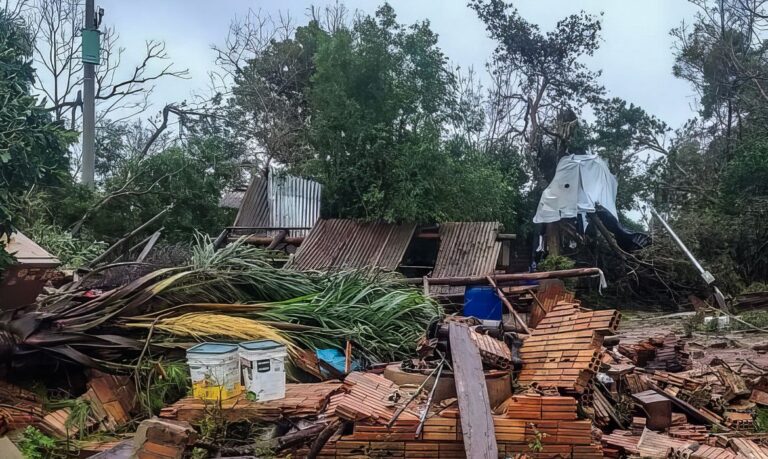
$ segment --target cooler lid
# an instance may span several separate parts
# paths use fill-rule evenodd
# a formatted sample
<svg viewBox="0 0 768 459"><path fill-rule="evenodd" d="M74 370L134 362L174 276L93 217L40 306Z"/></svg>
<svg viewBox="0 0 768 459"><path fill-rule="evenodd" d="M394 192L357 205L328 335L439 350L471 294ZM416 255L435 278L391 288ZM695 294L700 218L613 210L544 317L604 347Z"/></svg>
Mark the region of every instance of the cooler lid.
<svg viewBox="0 0 768 459"><path fill-rule="evenodd" d="M235 351L237 350L237 346L233 344L212 342L205 342L188 349L186 353L209 354L223 354Z"/></svg>
<svg viewBox="0 0 768 459"><path fill-rule="evenodd" d="M240 343L239 346L244 349L251 351L263 350L267 350L285 347L285 346L279 343L272 340L259 340L255 341L251 341Z"/></svg>

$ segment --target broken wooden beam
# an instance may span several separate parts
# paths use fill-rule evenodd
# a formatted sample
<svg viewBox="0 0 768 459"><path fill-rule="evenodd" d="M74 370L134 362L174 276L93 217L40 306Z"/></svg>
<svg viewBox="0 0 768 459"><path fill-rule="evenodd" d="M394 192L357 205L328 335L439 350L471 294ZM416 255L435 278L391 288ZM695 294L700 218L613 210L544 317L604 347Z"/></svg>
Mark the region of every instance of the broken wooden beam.
<svg viewBox="0 0 768 459"><path fill-rule="evenodd" d="M477 384L477 378L483 374L480 352L470 336L470 330L467 325L451 321L449 325L449 337L454 375L463 435L465 451L468 457L475 459L494 459L498 457L498 449L487 388L484 384Z"/></svg>

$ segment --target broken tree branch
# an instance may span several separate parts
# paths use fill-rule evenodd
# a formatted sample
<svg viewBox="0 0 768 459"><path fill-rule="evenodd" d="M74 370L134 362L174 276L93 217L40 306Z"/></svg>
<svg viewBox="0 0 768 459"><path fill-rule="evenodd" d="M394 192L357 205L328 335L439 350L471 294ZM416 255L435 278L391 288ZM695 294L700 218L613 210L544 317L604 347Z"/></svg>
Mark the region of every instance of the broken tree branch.
<svg viewBox="0 0 768 459"><path fill-rule="evenodd" d="M90 262L87 266L93 266L106 258L106 256L113 252L128 241L132 237L158 220L169 211L173 208L173 203L165 208L146 222L124 236L100 255Z"/></svg>

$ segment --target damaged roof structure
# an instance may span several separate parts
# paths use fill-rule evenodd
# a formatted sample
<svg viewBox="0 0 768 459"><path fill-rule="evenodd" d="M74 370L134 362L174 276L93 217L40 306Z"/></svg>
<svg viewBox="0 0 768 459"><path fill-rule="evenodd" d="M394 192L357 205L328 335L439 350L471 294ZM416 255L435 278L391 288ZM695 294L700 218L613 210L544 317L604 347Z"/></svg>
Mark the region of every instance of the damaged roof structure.
<svg viewBox="0 0 768 459"><path fill-rule="evenodd" d="M398 270L416 229L414 224L395 224L379 222L359 222L347 219L319 220L308 236L303 241L295 254L286 266L299 270L328 270L356 268L376 267L391 271Z"/></svg>

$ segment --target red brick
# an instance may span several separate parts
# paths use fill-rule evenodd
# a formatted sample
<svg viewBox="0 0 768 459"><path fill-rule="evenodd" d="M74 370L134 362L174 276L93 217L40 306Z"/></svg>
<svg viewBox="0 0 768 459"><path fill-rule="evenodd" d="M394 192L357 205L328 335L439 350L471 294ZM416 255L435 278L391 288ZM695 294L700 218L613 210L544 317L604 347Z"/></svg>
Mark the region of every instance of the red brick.
<svg viewBox="0 0 768 459"><path fill-rule="evenodd" d="M142 451L138 451L136 457L139 459L168 459L167 457L158 455L153 453Z"/></svg>
<svg viewBox="0 0 768 459"><path fill-rule="evenodd" d="M183 447L176 447L165 445L163 445L151 442L146 442L142 447L143 451L174 459L182 456L185 448Z"/></svg>
<svg viewBox="0 0 768 459"><path fill-rule="evenodd" d="M120 402L115 400L110 402L102 403L103 408L114 421L118 424L125 424L128 420L128 416L125 412Z"/></svg>

